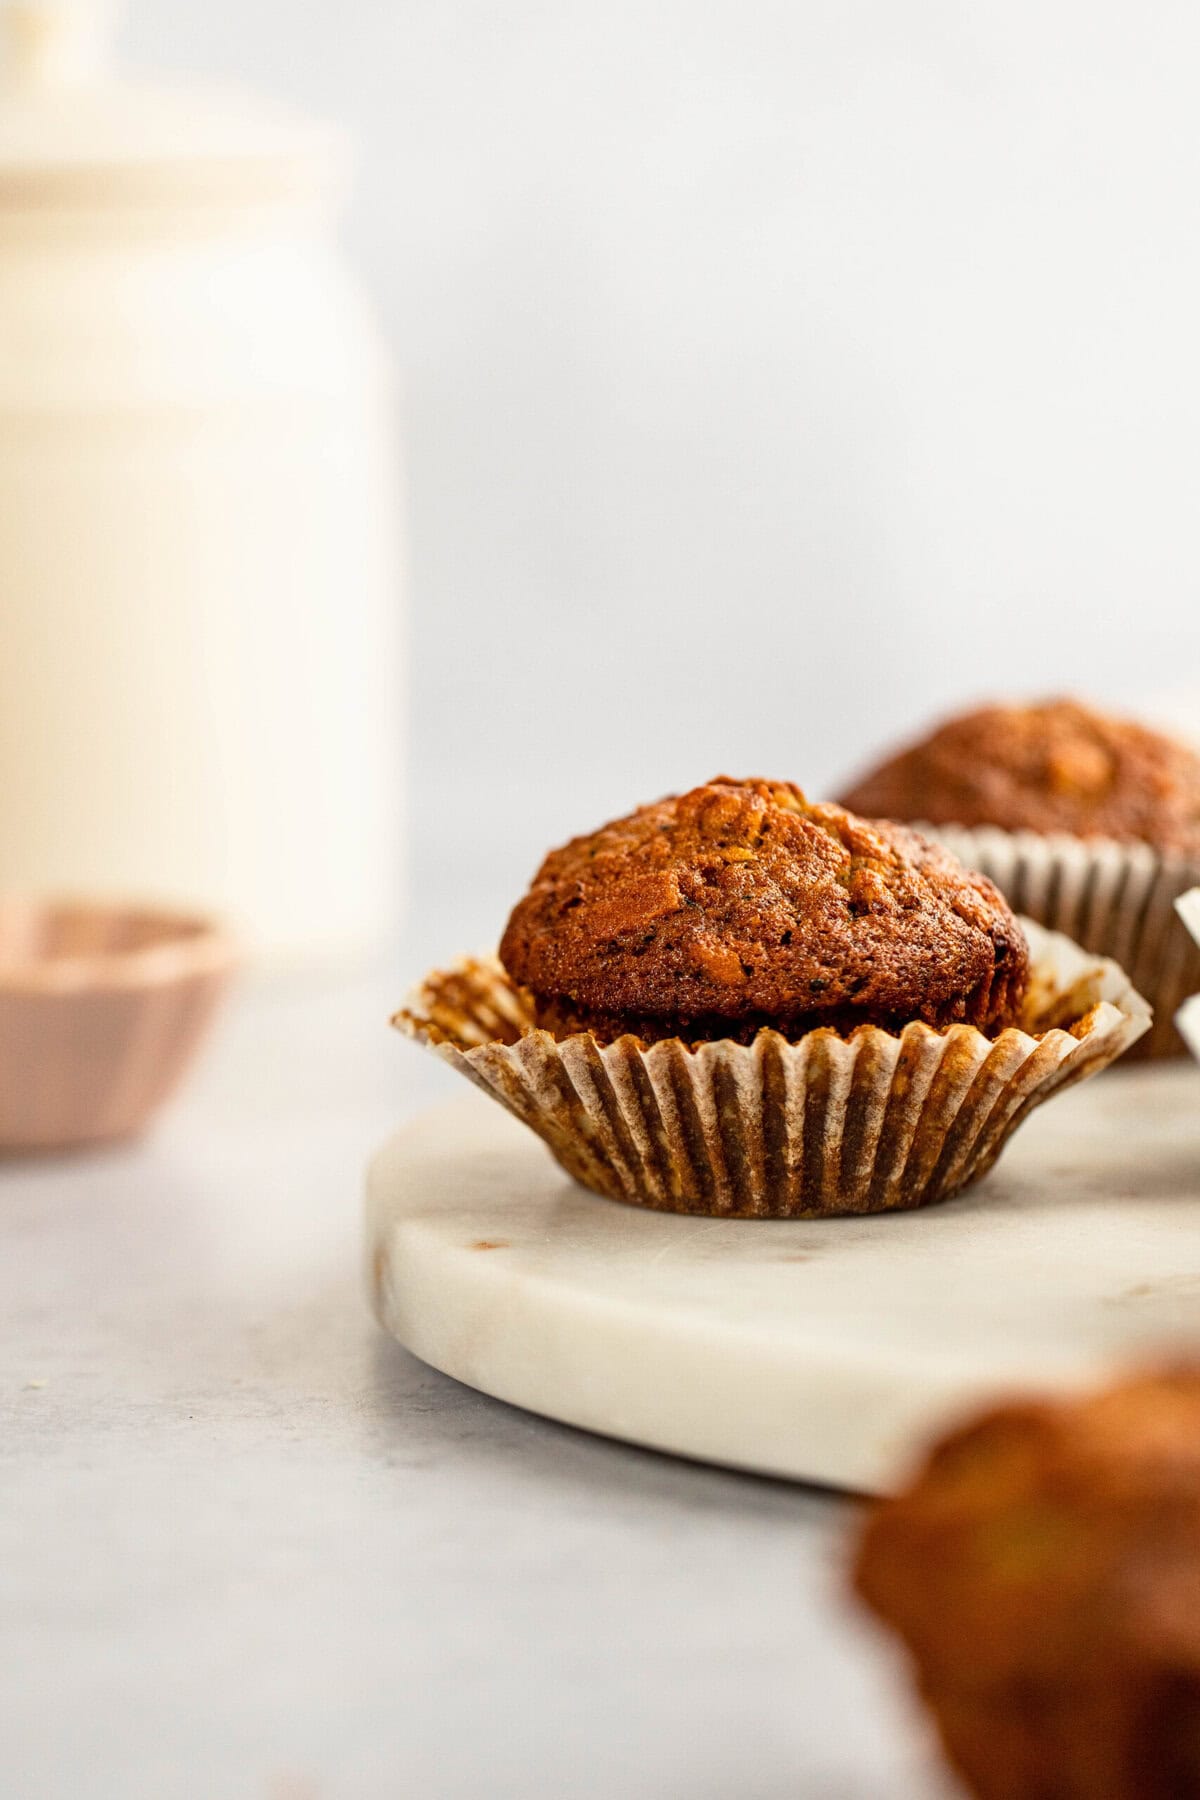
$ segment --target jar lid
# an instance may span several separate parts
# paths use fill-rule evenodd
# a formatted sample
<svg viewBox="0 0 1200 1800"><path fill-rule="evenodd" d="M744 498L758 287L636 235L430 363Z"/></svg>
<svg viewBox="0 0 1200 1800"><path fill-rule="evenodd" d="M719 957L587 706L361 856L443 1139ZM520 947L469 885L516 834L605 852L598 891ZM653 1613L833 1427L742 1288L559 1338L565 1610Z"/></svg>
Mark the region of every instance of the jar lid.
<svg viewBox="0 0 1200 1800"><path fill-rule="evenodd" d="M310 195L327 183L345 148L335 129L299 118L282 107L239 92L125 81L110 76L108 50L114 7L103 0L6 0L0 6L0 40L3 44L0 87L0 207L136 205L236 199L242 202Z"/></svg>

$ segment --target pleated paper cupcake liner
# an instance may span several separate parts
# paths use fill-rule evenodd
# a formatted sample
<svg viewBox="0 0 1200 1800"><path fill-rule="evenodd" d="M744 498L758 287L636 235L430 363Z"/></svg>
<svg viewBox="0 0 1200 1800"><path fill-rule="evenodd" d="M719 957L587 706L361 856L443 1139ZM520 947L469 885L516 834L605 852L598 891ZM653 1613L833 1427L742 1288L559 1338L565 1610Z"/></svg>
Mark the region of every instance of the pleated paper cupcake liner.
<svg viewBox="0 0 1200 1800"><path fill-rule="evenodd" d="M1182 1004L1176 1015L1176 1026L1181 1036L1196 1057L1200 1060L1200 993L1196 993ZM1176 901L1176 909L1191 938L1200 946L1200 886L1191 889Z"/></svg>
<svg viewBox="0 0 1200 1800"><path fill-rule="evenodd" d="M609 1198L667 1211L723 1217L797 1218L905 1210L948 1198L989 1171L1020 1120L1055 1092L1108 1066L1148 1028L1150 1010L1115 963L1087 956L1069 940L1028 924L1034 967L1026 1029L1008 1028L992 1040L967 1024L939 1031L915 1022L896 1034L866 1025L845 1038L821 1028L795 1044L766 1029L751 1044L659 1042L648 1047L630 1036L603 1046L588 1032L558 1040L535 1026L529 1004L494 958L473 959L429 976L393 1023L433 1050L537 1133L571 1177Z"/></svg>
<svg viewBox="0 0 1200 1800"><path fill-rule="evenodd" d="M996 828L920 824L915 828L944 844L968 866L990 877L1015 910L1068 937L1088 951L1115 960L1153 1009L1154 1023L1137 1049L1140 1057L1179 1055L1185 1047L1174 1019L1183 1000L1200 990L1200 947L1182 926L1174 905L1179 896L1200 882L1200 862L1193 858L1159 853L1150 846Z"/></svg>

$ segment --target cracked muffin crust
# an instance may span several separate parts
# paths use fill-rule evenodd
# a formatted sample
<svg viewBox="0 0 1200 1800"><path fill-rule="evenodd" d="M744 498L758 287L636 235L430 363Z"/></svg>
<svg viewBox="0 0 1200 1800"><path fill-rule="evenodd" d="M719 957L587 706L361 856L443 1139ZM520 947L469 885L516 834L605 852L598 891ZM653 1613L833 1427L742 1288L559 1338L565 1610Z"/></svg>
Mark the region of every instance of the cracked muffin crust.
<svg viewBox="0 0 1200 1800"><path fill-rule="evenodd" d="M861 1598L906 1642L951 1760L980 1800L1050 1795L1066 1800L1180 1800L1200 1794L1200 1368L1136 1375L1101 1393L1062 1401L1014 1402L991 1411L942 1440L907 1490L873 1511L859 1549L854 1581Z"/></svg>
<svg viewBox="0 0 1200 1800"><path fill-rule="evenodd" d="M720 777L683 795L662 800L551 852L509 919L499 952L510 978L532 993L538 1023L558 1037L588 1030L605 1043L629 1033L650 1043L663 1038L748 1040L766 1026L793 1040L823 1025L845 1034L866 1023L894 1031L915 1020L937 1028L964 1021L992 1035L1017 1020L1028 976L1028 948L1013 914L990 882L965 870L950 854L900 826L869 823L836 806L811 803L793 784Z"/></svg>
<svg viewBox="0 0 1200 1800"><path fill-rule="evenodd" d="M842 803L865 816L966 826L993 825L1006 829L1145 842L1160 850L1200 854L1200 755L1189 746L1137 723L1108 716L1069 698L1021 706L992 705L950 719L926 738L884 762L846 791Z"/></svg>

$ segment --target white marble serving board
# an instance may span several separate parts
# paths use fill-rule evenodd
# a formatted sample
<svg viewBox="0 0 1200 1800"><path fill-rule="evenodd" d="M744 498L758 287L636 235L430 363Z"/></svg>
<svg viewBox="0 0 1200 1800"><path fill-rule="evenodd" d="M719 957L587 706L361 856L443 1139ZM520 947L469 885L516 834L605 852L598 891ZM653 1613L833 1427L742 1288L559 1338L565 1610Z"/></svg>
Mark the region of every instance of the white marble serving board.
<svg viewBox="0 0 1200 1800"><path fill-rule="evenodd" d="M653 1213L603 1200L569 1181L535 1137L486 1098L473 1094L427 1115L391 1140L375 1157L368 1176L367 1269L379 1320L420 1358L477 1389L573 1425L689 1457L864 1491L886 1489L924 1437L963 1409L1001 1390L1079 1384L1126 1360L1191 1344L1200 1355L1200 1070L1184 1062L1106 1074L1049 1103L1025 1124L988 1180L942 1207L885 1217L794 1222L705 1220Z"/></svg>

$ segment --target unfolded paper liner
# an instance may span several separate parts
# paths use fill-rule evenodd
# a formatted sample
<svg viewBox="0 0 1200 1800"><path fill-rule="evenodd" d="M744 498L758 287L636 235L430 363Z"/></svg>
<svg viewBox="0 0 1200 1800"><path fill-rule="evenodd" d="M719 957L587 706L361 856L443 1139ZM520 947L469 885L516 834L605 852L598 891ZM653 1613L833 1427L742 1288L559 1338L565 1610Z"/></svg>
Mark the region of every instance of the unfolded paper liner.
<svg viewBox="0 0 1200 1800"><path fill-rule="evenodd" d="M428 1046L540 1135L568 1174L604 1196L657 1209L712 1216L795 1218L908 1209L947 1198L987 1172L1021 1119L1050 1095L1108 1066L1147 1029L1151 1011L1116 964L1088 956L1063 937L1025 924L1035 962L1025 1029L1008 1028L992 1040L968 1024L939 1031L915 1022L896 1034L868 1025L845 1037L818 1028L796 1043L765 1029L748 1046L720 1040L692 1047L673 1039L647 1046L630 1036L604 1047L588 1032L558 1040L535 1026L527 999L493 958L470 959L429 976L392 1023Z"/></svg>
<svg viewBox="0 0 1200 1800"><path fill-rule="evenodd" d="M1158 852L1146 844L980 827L920 823L914 828L944 844L968 866L990 877L1016 911L1073 940L1088 951L1115 960L1153 1009L1154 1022L1138 1047L1138 1057L1176 1056L1185 1048L1174 1018L1183 1000L1200 990L1200 946L1185 931L1174 907L1178 897L1200 882L1200 861L1193 857Z"/></svg>
<svg viewBox="0 0 1200 1800"><path fill-rule="evenodd" d="M1196 993L1182 1005L1176 1015L1177 1029L1196 1057L1200 1060L1200 993ZM1196 887L1180 897L1176 902L1176 910L1192 938L1200 946L1200 887Z"/></svg>

